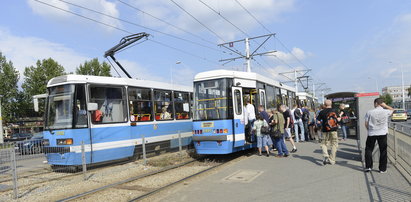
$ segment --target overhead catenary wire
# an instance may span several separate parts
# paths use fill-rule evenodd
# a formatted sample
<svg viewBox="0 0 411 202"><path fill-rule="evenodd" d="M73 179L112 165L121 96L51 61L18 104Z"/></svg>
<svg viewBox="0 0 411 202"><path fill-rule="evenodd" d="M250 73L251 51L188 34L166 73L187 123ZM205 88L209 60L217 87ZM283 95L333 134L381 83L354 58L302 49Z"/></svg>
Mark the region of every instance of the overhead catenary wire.
<svg viewBox="0 0 411 202"><path fill-rule="evenodd" d="M180 40L196 45L213 50L218 52L222 51L220 50L219 49L204 45L191 40L187 39L177 36L161 31L145 26L139 24L123 19L117 17L92 9L73 3L63 0L57 0L65 3L82 9L107 17L123 22L128 24L142 28L161 34ZM34 0L37 1L39 0Z"/></svg>
<svg viewBox="0 0 411 202"><path fill-rule="evenodd" d="M172 2L179 8L188 15L196 21L201 25L206 28L206 29L212 33L218 38L223 41L225 41L222 37L210 28L203 23L189 12L180 5L173 0L169 0Z"/></svg>
<svg viewBox="0 0 411 202"><path fill-rule="evenodd" d="M236 3L246 12L265 30L269 33L272 33L270 29L269 29L256 17L244 6L238 1L240 0L235 0ZM310 69L291 51L290 50L276 35L275 38L278 42L279 42L281 46L285 48L301 65L307 69ZM284 61L283 62L280 58L276 57L279 60L283 63L290 67L291 69L295 69L293 67ZM317 81L321 82L321 80L317 78L314 80L319 80ZM312 75L311 77L313 77Z"/></svg>
<svg viewBox="0 0 411 202"><path fill-rule="evenodd" d="M121 0L117 0L121 3L144 14L145 14L155 19L176 29L186 33L199 39L205 42L211 43L215 43L209 40L205 39L202 37L187 30L177 26L174 24L170 23L165 20L151 14L138 8L137 7L125 2Z"/></svg>
<svg viewBox="0 0 411 202"><path fill-rule="evenodd" d="M134 33L124 29L117 27L113 25L108 24L92 18L79 14L66 9L61 8L40 0L32 0L45 5L46 5L64 12L66 12L82 18L86 19L105 26L124 32L130 34L134 34ZM148 39L151 41L158 44L163 46L174 50L178 50L180 52L184 53L193 57L196 57L204 60L205 61L210 62L216 64L216 62L214 62L205 58L194 54L169 45L163 43L152 39Z"/></svg>

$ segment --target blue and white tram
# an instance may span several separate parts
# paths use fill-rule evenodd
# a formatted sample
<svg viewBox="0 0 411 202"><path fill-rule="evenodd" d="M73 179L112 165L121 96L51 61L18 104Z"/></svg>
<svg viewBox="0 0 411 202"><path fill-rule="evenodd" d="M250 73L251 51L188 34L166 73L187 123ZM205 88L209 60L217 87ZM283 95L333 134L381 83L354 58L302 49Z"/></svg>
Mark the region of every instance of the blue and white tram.
<svg viewBox="0 0 411 202"><path fill-rule="evenodd" d="M280 84L279 82L252 72L246 72L223 70L215 70L197 74L194 79L193 132L193 143L198 154L227 154L255 147L257 145L246 142L245 119L244 104L245 106L245 99L250 99L256 110L258 105L262 105L267 109L274 108L279 104L287 104L291 103L290 99L295 93L294 88Z"/></svg>
<svg viewBox="0 0 411 202"><path fill-rule="evenodd" d="M44 138L46 143L45 150L48 163L52 165L81 165L81 145L83 141L85 146L87 164L93 164L128 158L141 154L142 137L144 136L147 148L152 148L157 150L165 148L178 148L178 135L182 138L183 147L192 143L192 124L190 108L190 101L193 87L174 85L160 82L122 78L76 75L66 75L51 79L48 83L48 93L46 101Z"/></svg>
<svg viewBox="0 0 411 202"><path fill-rule="evenodd" d="M312 95L306 92L299 92L297 93L298 101L298 105L302 106L306 106L314 110L318 105L318 99Z"/></svg>

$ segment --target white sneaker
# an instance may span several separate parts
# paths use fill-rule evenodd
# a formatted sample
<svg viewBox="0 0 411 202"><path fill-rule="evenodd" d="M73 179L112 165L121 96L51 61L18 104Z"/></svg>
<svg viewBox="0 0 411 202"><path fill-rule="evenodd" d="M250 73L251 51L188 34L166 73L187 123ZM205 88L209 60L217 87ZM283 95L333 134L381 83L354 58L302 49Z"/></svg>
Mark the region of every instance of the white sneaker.
<svg viewBox="0 0 411 202"><path fill-rule="evenodd" d="M366 168L365 167L364 172L369 172L373 170L370 168Z"/></svg>
<svg viewBox="0 0 411 202"><path fill-rule="evenodd" d="M386 171L381 171L381 170L378 172L382 174L388 172Z"/></svg>

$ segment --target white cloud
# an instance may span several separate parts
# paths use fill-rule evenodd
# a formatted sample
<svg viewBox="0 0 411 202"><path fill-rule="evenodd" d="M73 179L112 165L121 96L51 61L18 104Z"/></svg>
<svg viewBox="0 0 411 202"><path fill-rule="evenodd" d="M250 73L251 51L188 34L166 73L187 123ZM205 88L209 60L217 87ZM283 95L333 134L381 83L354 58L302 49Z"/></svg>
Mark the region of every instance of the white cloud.
<svg viewBox="0 0 411 202"><path fill-rule="evenodd" d="M24 77L23 75L25 67L31 66L31 65L35 66L37 60L51 58L55 60L60 64L65 67L65 71L69 73L72 72L74 73L76 68L85 61L91 59L91 58L76 52L72 49L66 47L62 44L51 42L44 39L32 37L24 37L12 35L10 32L0 27L0 52L9 60L13 62L14 66L20 73L20 85L23 81ZM119 62L123 65L133 78L143 79L147 80L164 81L169 82L170 80L154 74L150 73L148 68L146 68L139 64L128 60L120 59ZM177 73L176 76L180 78L189 78L187 76L193 74L189 67L185 68L183 73ZM115 67L122 77L125 77L124 73L116 66ZM113 76L117 76L117 74L113 68L111 72ZM100 57L100 61L102 61Z"/></svg>
<svg viewBox="0 0 411 202"><path fill-rule="evenodd" d="M287 52L279 51L272 53L269 54L270 56L277 57L273 59L277 60L275 59L277 58L286 63L295 63L303 60L307 58L310 54L306 54L302 49L294 47L295 48L292 48L291 52Z"/></svg>
<svg viewBox="0 0 411 202"><path fill-rule="evenodd" d="M133 4L146 12L176 25L177 26L195 33L206 33L214 35L170 1L166 0L150 1L152 0L135 0ZM233 39L239 36L243 36L241 32L227 22L199 1L185 0L173 0L179 5L212 30L224 39L224 41ZM294 8L294 0L259 0L258 3L251 1L240 0L240 3L245 7L258 19L263 23L270 23L274 21L280 21L283 13L292 11ZM238 27L247 32L255 28L261 26L234 1L206 0L202 1L214 9ZM148 26L153 26L161 28L168 31L179 32L173 28L155 19L140 13L137 17Z"/></svg>
<svg viewBox="0 0 411 202"><path fill-rule="evenodd" d="M44 17L55 20L56 18L61 20L65 20L66 23L91 23L81 19L77 16L68 13L38 2L31 0L27 0L28 4L31 8L33 12ZM120 27L122 26L118 20L105 16L85 10L58 0L50 0L45 2L47 3L60 8L66 10L77 13L113 26ZM104 0L90 0L86 1L80 0L71 0L67 2L79 5L87 8L92 9L111 16L118 18L120 14L115 3ZM115 29L104 25L100 25L105 29L111 31Z"/></svg>
<svg viewBox="0 0 411 202"><path fill-rule="evenodd" d="M24 71L24 68L28 66L35 65L37 60L51 58L55 60L60 64L64 66L67 72L74 72L76 67L81 63L90 58L80 54L69 48L68 48L61 44L51 42L41 38L16 36L12 34L8 31L0 27L0 51L5 55L7 59L12 61L15 68L19 70L22 75Z"/></svg>
<svg viewBox="0 0 411 202"><path fill-rule="evenodd" d="M41 3L31 0L27 0L28 5L30 6L34 13L44 16L63 17L67 18L70 14L61 11ZM58 0L50 0L45 3L47 3L66 10L69 10L69 6L65 3L62 2Z"/></svg>

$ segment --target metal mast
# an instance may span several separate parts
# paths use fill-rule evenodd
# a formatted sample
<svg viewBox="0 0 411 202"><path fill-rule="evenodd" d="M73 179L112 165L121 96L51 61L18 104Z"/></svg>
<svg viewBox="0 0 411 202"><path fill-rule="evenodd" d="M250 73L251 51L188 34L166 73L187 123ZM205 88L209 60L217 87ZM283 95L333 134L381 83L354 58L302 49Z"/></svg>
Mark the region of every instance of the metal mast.
<svg viewBox="0 0 411 202"><path fill-rule="evenodd" d="M275 51L269 51L261 53L256 53L256 51L260 49L266 42L266 41L276 34L266 34L268 35L264 35L255 37L247 38L240 40L223 43L218 45L218 46L223 47L240 56L238 57L230 58L219 60L219 62L227 62L223 64L223 65L227 63L238 59L243 59L243 57L246 61L246 70L247 72L251 72L251 58L252 60L254 56L259 56L267 54L277 52ZM266 38L255 50L251 52L250 45L250 40L252 40L260 38L264 38L265 36ZM234 43L238 43L239 42L245 42L245 54L244 54L237 50L232 47L234 47Z"/></svg>

